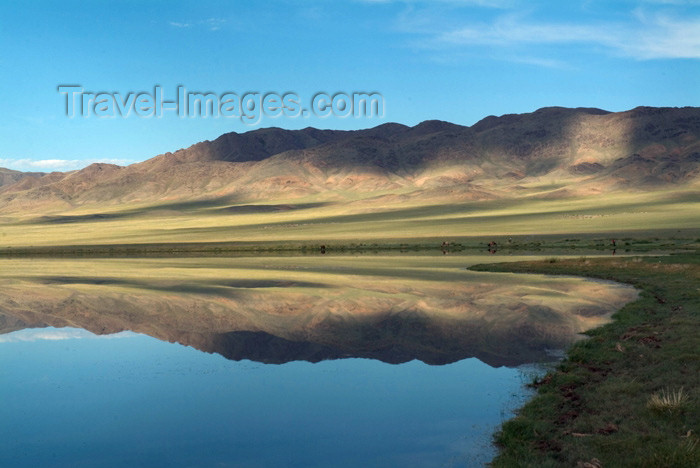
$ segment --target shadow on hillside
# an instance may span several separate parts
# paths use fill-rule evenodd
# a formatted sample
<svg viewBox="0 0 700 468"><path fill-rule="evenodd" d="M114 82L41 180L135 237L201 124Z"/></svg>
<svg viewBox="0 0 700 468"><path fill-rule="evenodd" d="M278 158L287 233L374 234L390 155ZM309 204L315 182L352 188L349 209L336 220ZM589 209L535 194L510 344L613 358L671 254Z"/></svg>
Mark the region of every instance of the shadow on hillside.
<svg viewBox="0 0 700 468"><path fill-rule="evenodd" d="M520 206L527 207L536 201L551 202L551 198L545 197L539 198L530 198L500 200L414 207L355 214L311 217L297 223L305 226L314 225L411 221L413 223L432 225L438 222L444 225L455 223L464 223L466 219L473 222L507 220L517 221L533 218L533 211L515 212L511 210ZM697 193L679 193L662 196L650 201L638 202L608 202L603 209L592 206L574 208L564 205L557 209L547 207L546 214L550 216L612 216L616 214L632 212L658 205L663 205L675 202L696 201ZM200 228L184 228L176 229L177 233L200 234L211 232L228 232L236 228L229 226ZM287 220L250 224L242 226L247 229L286 227L296 223ZM509 208L509 212L495 215L493 211L505 208Z"/></svg>
<svg viewBox="0 0 700 468"><path fill-rule="evenodd" d="M700 154L697 150L697 143L700 136L700 115L697 108L661 108L639 107L629 111L613 114L600 109L547 107L528 114L516 114L486 117L471 127L456 132L449 129L426 135L420 140L413 141L412 146L404 148L405 154L429 154L431 145L439 148L440 160L473 161L490 175L515 182L521 178L544 176L555 170L568 172L573 176L590 176L591 180L600 179L604 186L624 188L653 188L667 184L677 184L687 182L700 174ZM419 161L416 167L424 168L427 161Z"/></svg>
<svg viewBox="0 0 700 468"><path fill-rule="evenodd" d="M184 202L165 203L124 211L109 213L94 213L82 215L62 215L44 216L26 221L20 224L69 224L86 222L105 221L120 219L126 219L150 215L154 213L172 211L186 213L203 210L211 214L256 214L292 211L310 209L326 205L328 203L274 204L263 204L229 205L233 202L230 197Z"/></svg>

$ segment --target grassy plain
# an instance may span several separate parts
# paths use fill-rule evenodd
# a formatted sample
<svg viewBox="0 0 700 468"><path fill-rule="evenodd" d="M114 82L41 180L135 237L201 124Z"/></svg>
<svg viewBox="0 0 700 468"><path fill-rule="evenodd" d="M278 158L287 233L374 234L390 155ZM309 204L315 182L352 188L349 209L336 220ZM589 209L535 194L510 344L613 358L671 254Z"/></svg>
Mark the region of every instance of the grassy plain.
<svg viewBox="0 0 700 468"><path fill-rule="evenodd" d="M393 204L382 201L375 205L371 199L340 203L309 199L295 202L273 201L266 204L236 204L224 199L153 205L135 205L100 208L80 208L47 216L11 215L0 217L0 250L33 247L119 245L159 245L218 244L220 249L247 249L255 246L273 248L327 245L336 247L362 243L369 245L433 244L448 241L469 246L482 245L484 240L496 240L503 246L510 236L518 243L559 242L573 237L584 246L601 239L626 237L647 240L656 238L673 239L677 245L700 237L700 196L695 191L677 192L658 191L572 199L557 199L544 196L446 204L404 201ZM563 247L576 247L578 242L570 242Z"/></svg>

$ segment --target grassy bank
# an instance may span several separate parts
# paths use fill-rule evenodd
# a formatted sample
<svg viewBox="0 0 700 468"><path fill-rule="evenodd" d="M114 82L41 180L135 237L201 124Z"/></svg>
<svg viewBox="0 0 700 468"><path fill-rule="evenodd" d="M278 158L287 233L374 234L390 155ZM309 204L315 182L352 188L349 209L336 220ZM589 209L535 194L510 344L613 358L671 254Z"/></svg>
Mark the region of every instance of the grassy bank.
<svg viewBox="0 0 700 468"><path fill-rule="evenodd" d="M700 267L700 252L663 257L575 259L479 265L472 268L481 271L539 273L588 276L632 284L641 290L640 298L617 312L612 323L587 333L590 338L574 345L558 367L536 383L537 394L495 437L501 452L492 464L497 467L526 466L540 467L553 466L611 467L615 466L700 467Z"/></svg>

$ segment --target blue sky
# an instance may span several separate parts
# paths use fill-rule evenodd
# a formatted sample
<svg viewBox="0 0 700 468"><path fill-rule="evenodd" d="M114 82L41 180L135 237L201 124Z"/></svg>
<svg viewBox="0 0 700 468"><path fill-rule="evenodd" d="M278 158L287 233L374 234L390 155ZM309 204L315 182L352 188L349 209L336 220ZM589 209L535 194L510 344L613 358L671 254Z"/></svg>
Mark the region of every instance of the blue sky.
<svg viewBox="0 0 700 468"><path fill-rule="evenodd" d="M639 106L700 106L700 0L582 0L560 1L520 0L399 0L147 1L36 1L0 2L0 166L21 170L70 170L101 160L126 165L233 131L242 132L261 127L358 129L391 121L412 125L431 118L471 125L487 115L530 112L544 106L597 107L617 112ZM159 117L97 117L65 116L65 98L57 89L58 85L79 84L85 92L127 93L150 92L159 84L167 100L175 97L179 84L191 92L234 93L296 93L303 105L317 93L378 92L384 97L383 117L264 117L253 125L231 117L179 117L174 111Z"/></svg>

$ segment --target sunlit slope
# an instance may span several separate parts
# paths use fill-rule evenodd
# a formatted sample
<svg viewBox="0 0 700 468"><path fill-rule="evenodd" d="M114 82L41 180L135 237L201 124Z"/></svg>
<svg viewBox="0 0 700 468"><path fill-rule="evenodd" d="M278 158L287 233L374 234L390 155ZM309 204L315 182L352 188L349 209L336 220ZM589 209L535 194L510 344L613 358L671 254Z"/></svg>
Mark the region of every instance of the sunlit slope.
<svg viewBox="0 0 700 468"><path fill-rule="evenodd" d="M635 235L670 229L696 229L700 227L700 195L694 190L662 191L554 199L543 197L421 205L397 203L382 206L368 200L351 203L319 203L244 205L232 205L224 202L173 208L169 205L131 206L109 211L77 210L49 217L5 219L0 229L0 245L5 247L72 245L209 242L264 242L282 244L294 241L340 242L361 241L381 242L392 239L451 238L482 236L557 234L636 233Z"/></svg>

